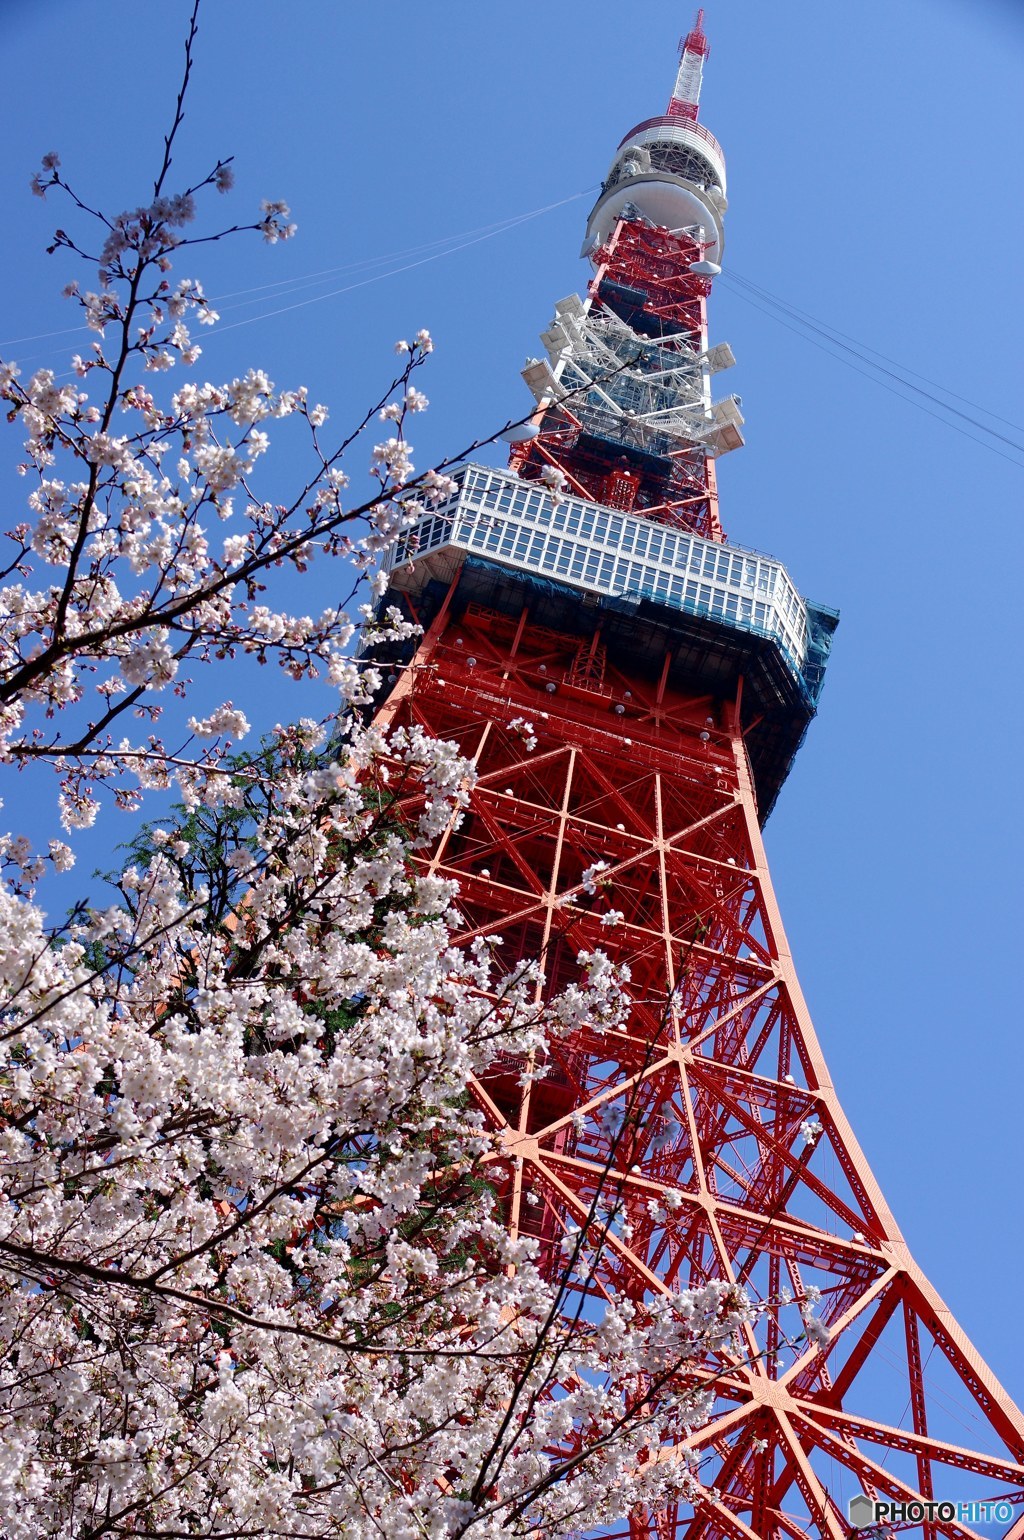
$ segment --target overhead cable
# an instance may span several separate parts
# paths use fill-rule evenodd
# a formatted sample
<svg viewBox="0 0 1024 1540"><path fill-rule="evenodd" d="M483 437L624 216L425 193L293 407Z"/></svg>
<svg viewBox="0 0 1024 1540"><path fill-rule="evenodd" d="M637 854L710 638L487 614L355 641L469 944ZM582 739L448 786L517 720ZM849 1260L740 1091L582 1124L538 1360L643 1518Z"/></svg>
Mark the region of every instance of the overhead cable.
<svg viewBox="0 0 1024 1540"><path fill-rule="evenodd" d="M225 301L242 299L242 305L260 302L242 298L250 294L272 301L342 273L355 272L396 261L405 264L390 271L375 273L361 281L302 302L308 304L337 295L451 254L482 241L494 238L532 220L594 193L595 187L590 187L567 197L515 216L400 250L265 284L211 296L212 302L219 306ZM78 334L87 329L81 325L0 341L0 348L4 349L34 341ZM243 321L219 328L218 333L248 323ZM267 317L284 312L278 310L264 313ZM266 318L262 315L249 318L253 320ZM420 258L406 263L405 258ZM227 310L240 307L224 305Z"/></svg>
<svg viewBox="0 0 1024 1540"><path fill-rule="evenodd" d="M1024 457L1024 445L1010 439L916 386L900 374L882 367L863 354L845 345L823 328L817 326L809 327L796 314L788 321L779 311L788 309L783 302L769 309L739 285L729 284L736 296L844 365L945 425L1014 465L1024 469L1024 459L1018 459L997 447L992 438L1007 444ZM936 402L948 416L944 416L888 382L883 375ZM950 417L957 417L980 428L991 437L986 439L968 431ZM810 335L809 331L818 331L832 347ZM844 353L860 359L866 367L862 368ZM835 347L842 348L844 352L835 352Z"/></svg>
<svg viewBox="0 0 1024 1540"><path fill-rule="evenodd" d="M753 281L730 268L727 275L802 321L812 324L835 336L855 345L857 349L873 355L903 373L911 375L947 395L1024 434L1024 426L1001 416L983 405L963 396L880 351L783 299Z"/></svg>

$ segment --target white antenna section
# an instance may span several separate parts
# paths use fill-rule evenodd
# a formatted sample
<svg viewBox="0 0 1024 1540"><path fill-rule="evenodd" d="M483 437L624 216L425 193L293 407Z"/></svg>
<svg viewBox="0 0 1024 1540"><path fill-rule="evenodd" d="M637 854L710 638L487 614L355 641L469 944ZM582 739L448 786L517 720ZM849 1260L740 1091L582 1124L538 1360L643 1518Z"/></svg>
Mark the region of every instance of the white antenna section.
<svg viewBox="0 0 1024 1540"><path fill-rule="evenodd" d="M672 100L695 106L699 104L702 82L703 64L704 60L702 53L684 49L672 94Z"/></svg>

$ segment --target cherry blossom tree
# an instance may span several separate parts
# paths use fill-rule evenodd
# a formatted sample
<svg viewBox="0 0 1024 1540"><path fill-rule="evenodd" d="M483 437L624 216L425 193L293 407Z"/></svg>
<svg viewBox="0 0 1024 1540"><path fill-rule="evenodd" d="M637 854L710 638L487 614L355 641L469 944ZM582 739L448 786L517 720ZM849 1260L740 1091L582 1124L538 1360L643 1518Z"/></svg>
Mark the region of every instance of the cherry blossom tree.
<svg viewBox="0 0 1024 1540"><path fill-rule="evenodd" d="M49 249L84 261L96 287L72 281L65 291L96 338L65 375L43 368L24 381L13 364L0 363L0 393L25 437L21 470L32 481L27 518L11 527L0 593L0 746L9 763L50 763L61 777L61 819L68 830L91 824L107 787L121 807L137 807L142 791L173 782L204 794L228 745L248 732L246 714L227 699L199 718L168 712L168 704L189 697L194 666L248 655L277 663L294 679L324 677L338 690L342 707L367 701L378 680L353 663L352 640L371 623L369 603L351 604L400 524L414 517L416 497L430 501L447 495L449 480L435 470L416 476L405 436L407 419L429 404L412 380L433 348L427 331L397 345L399 367L361 421L340 438L329 435L327 408L309 401L305 388L278 389L260 369L219 383L183 379L162 393L158 386L199 363L197 332L219 320L198 280L172 277L172 264L202 244L254 230L272 245L295 234L284 202L265 202L254 221L197 233L192 229L202 195L232 188L230 158L174 193L169 183L193 65L198 6L187 33L182 85L150 199L112 218L90 205L66 179L56 153L47 154L31 186L40 197L63 197L84 227L80 236L58 228ZM266 599L268 581L327 563L347 576L348 602L298 616ZM296 418L305 436L305 466L287 504L262 496L255 479L276 420ZM344 502L352 459L366 449L371 479L368 495ZM408 631L396 617L373 621L379 636Z"/></svg>
<svg viewBox="0 0 1024 1540"><path fill-rule="evenodd" d="M56 946L33 904L8 892L0 922L3 980L4 1197L0 1215L3 1341L0 1524L8 1535L558 1535L694 1484L688 1464L648 1458L701 1420L697 1362L731 1344L751 1307L722 1285L641 1309L624 1299L591 1321L566 1311L568 1283L594 1265L581 1233L555 1279L537 1270L533 1242L508 1238L496 1199L502 1161L464 1087L501 1052L542 1060L547 1041L584 1020L610 1030L622 1020L627 1000L603 956L582 957L579 983L538 1009L535 966L499 978L486 947L457 952L450 886L415 874L408 858L457 812L471 772L451 747L414 735L351 727L334 753L310 722L279 735L273 780L259 782L260 817L240 822L221 863L221 915L211 914L204 884L192 885L182 829L155 828L120 879L121 902L81 918ZM389 811L415 782L421 809L415 828L397 828ZM236 766L233 778L252 794L259 772Z"/></svg>
<svg viewBox="0 0 1024 1540"><path fill-rule="evenodd" d="M56 770L64 834L39 855L18 835L0 845L7 880L0 896L0 1341L0 1529L13 1540L130 1535L484 1537L577 1532L681 1495L699 1500L699 1474L675 1447L704 1416L709 1362L741 1355L752 1303L722 1283L643 1304L624 1298L582 1308L618 1198L608 1168L588 1228L568 1237L554 1276L529 1240L509 1238L499 1202L504 1159L465 1088L502 1053L542 1074L547 1043L580 1025L612 1031L628 1012L627 982L599 951L580 957L577 982L546 999L542 958L503 977L485 944L459 950L456 889L418 872L414 858L461 812L474 772L451 745L367 722L380 676L356 642L405 641L415 630L397 611L380 611L376 566L389 541L450 487L445 465L416 474L407 420L428 405L415 380L432 350L428 333L398 344L399 368L352 431L330 439L325 408L255 369L229 381L196 383L197 329L218 319L199 281L172 274L191 248L248 229L273 244L294 234L286 205L268 202L250 223L194 234L198 201L232 186L228 159L176 192L170 179L199 30L196 0L187 33L182 85L149 200L113 218L90 206L48 154L32 188L69 201L84 234L58 231L52 244L99 274L67 291L96 338L68 375L0 366L0 387L22 448L29 515L12 527L0 598L0 725L4 763L31 774ZM174 786L181 803L138 837L104 909L79 905L64 926L48 925L34 894L48 862L66 871L76 830L93 823L105 798L126 812ZM294 682L326 677L339 699L328 721L300 720L242 759L234 748L250 729L245 707L215 689L223 663L243 655L278 664ZM267 501L256 484L273 425L294 418L306 438L307 467L288 502ZM275 579L344 572L347 601L300 616L274 603ZM353 465L372 478L367 495L345 500ZM212 708L188 714L199 679Z"/></svg>

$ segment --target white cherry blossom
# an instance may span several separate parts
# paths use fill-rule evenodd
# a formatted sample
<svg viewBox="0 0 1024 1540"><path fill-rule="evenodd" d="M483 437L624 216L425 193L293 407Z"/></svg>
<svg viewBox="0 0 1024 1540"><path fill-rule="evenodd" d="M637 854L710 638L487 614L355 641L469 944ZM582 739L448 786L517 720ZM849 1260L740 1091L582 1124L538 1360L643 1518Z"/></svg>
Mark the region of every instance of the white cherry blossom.
<svg viewBox="0 0 1024 1540"><path fill-rule="evenodd" d="M680 1439L707 1413L686 1366L733 1341L752 1309L738 1290L716 1283L647 1305L615 1298L594 1322L558 1308L563 1281L538 1269L534 1241L509 1238L495 1200L498 1145L465 1086L499 1054L542 1055L547 1036L620 1021L628 1006L621 975L600 951L580 959L579 979L545 1007L537 1007L535 964L501 977L485 944L459 952L451 885L419 875L409 857L465 806L473 765L418 730L349 729L332 760L314 722L279 730L273 765L251 760L252 815L238 823L235 850L166 824L155 830L120 878L122 903L79 917L57 945L31 902L0 889L0 1090L8 1117L0 1139L5 1173L0 1215L0 1424L0 1528L16 1540L104 1531L192 1532L196 1514L214 1512L246 1533L370 1538L420 1532L453 1537L558 1533L623 1516L640 1503L700 1496L694 1470L683 1460L647 1461L645 1450ZM594 1230L566 1233L561 1246L566 1276L585 1277L596 1261ZM419 782L422 812L408 830L388 813L394 778Z"/></svg>

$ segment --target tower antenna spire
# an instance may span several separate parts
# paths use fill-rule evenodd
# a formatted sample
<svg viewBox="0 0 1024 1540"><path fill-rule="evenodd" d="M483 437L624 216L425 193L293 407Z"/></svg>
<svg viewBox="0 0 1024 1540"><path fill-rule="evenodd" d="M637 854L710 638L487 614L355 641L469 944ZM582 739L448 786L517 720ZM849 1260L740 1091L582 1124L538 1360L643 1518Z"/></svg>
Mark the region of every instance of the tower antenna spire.
<svg viewBox="0 0 1024 1540"><path fill-rule="evenodd" d="M710 52L710 45L703 29L704 11L702 7L697 13L695 23L688 34L680 39L679 48L680 63L668 110L668 115L697 120L704 62Z"/></svg>

